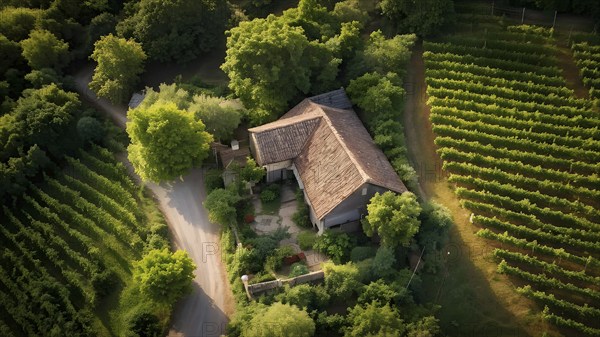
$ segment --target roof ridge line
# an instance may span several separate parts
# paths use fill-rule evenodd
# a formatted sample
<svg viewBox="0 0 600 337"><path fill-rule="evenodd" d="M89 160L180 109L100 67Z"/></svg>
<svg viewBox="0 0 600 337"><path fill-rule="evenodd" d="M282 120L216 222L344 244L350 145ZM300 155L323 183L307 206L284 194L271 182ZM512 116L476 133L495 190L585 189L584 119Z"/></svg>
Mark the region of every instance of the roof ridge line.
<svg viewBox="0 0 600 337"><path fill-rule="evenodd" d="M323 108L324 106L320 104L314 103L314 104L318 105L321 110L323 114L323 118L326 120L329 127L336 138L356 168L363 179L363 183L368 181L371 177L365 172L362 166L355 157L353 153L349 149L346 145L344 141L338 131L333 125L329 117ZM343 111L354 112L351 110L337 109L335 110Z"/></svg>

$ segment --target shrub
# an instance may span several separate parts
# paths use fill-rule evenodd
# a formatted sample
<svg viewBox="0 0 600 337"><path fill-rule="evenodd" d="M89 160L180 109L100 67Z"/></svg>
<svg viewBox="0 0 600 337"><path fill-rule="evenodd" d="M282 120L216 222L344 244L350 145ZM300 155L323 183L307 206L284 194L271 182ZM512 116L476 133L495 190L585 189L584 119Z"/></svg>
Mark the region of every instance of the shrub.
<svg viewBox="0 0 600 337"><path fill-rule="evenodd" d="M204 181L206 189L206 193L208 194L214 190L216 189L223 188L224 186L223 180L221 175L221 171L216 169L208 169L205 174Z"/></svg>
<svg viewBox="0 0 600 337"><path fill-rule="evenodd" d="M273 273L279 269L280 269L283 263L283 258L294 254L294 249L290 246L283 246L276 249L274 253L266 259L264 270L265 270Z"/></svg>
<svg viewBox="0 0 600 337"><path fill-rule="evenodd" d="M260 194L260 198L262 202L270 202L274 201L277 197L277 195L276 193L272 191L267 189L268 190L263 190Z"/></svg>
<svg viewBox="0 0 600 337"><path fill-rule="evenodd" d="M254 284L263 282L272 281L276 279L272 274L264 272L263 272L256 274L249 282L250 284Z"/></svg>
<svg viewBox="0 0 600 337"><path fill-rule="evenodd" d="M96 296L95 300L97 301L102 299L107 296L110 292L114 290L118 282L118 278L114 271L107 269L100 273L94 273L91 280Z"/></svg>
<svg viewBox="0 0 600 337"><path fill-rule="evenodd" d="M373 258L378 250L374 247L366 246L359 246L354 248L353 248L350 255L350 260L353 262L357 262L362 261L369 258Z"/></svg>
<svg viewBox="0 0 600 337"><path fill-rule="evenodd" d="M297 239L299 245L302 250L309 250L313 248L314 243L315 243L317 238L315 233L311 231L303 231L298 234Z"/></svg>
<svg viewBox="0 0 600 337"><path fill-rule="evenodd" d="M292 263L291 270L288 276L291 278L298 276L307 274L309 273L309 269L308 268L305 264L300 262L297 262L293 264Z"/></svg>
<svg viewBox="0 0 600 337"><path fill-rule="evenodd" d="M318 237L313 247L316 250L327 255L334 262L338 264L348 260L350 252L354 245L349 235L345 233L338 233L327 230L322 235Z"/></svg>
<svg viewBox="0 0 600 337"><path fill-rule="evenodd" d="M151 313L143 311L135 314L131 319L129 323L129 327L130 331L129 336L134 337L157 337L161 335L162 331L158 317Z"/></svg>

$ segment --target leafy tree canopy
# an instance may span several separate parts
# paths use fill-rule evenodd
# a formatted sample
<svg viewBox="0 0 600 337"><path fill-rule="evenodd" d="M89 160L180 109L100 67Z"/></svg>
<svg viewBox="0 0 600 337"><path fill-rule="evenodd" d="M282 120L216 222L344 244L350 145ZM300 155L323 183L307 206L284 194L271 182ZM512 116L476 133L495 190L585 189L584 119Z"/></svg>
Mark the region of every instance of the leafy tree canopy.
<svg viewBox="0 0 600 337"><path fill-rule="evenodd" d="M295 306L276 302L260 312L251 319L249 324L242 332L241 337L286 337L290 336L305 337L312 337L315 331L315 324L306 311L299 309Z"/></svg>
<svg viewBox="0 0 600 337"><path fill-rule="evenodd" d="M43 68L50 68L59 71L66 66L69 61L69 52L68 54L69 44L59 39L49 31L43 30L32 30L28 38L20 42L22 49L22 54L32 69L39 70Z"/></svg>
<svg viewBox="0 0 600 337"><path fill-rule="evenodd" d="M364 306L358 305L349 310L348 319L350 326L344 329L344 337L354 337L371 336L375 337L396 336L402 336L406 329L405 322L401 319L397 310L393 308L388 304L382 305L376 302Z"/></svg>
<svg viewBox="0 0 600 337"><path fill-rule="evenodd" d="M16 42L9 40L5 35L0 35L0 74L4 74L10 67L14 65L17 61L21 57L22 51L20 44Z"/></svg>
<svg viewBox="0 0 600 337"><path fill-rule="evenodd" d="M123 102L129 98L134 87L139 80L139 76L143 71L143 65L146 58L146 55L139 44L133 40L128 40L116 37L111 34L103 37L95 43L95 48L91 58L97 63L92 80L89 85L91 89L95 91L98 96L107 98L113 102L118 103Z"/></svg>
<svg viewBox="0 0 600 337"><path fill-rule="evenodd" d="M271 15L264 19L257 19L242 23L228 32L226 60L222 67L230 79L229 86L251 111L250 116L252 123L259 124L274 119L277 115L285 110L291 101L314 90L318 91L332 86L337 75L340 59L334 57L333 52L320 42L307 40L302 27L294 27L280 17ZM318 83L320 87L312 87L312 83Z"/></svg>
<svg viewBox="0 0 600 337"><path fill-rule="evenodd" d="M18 42L27 38L30 32L35 28L36 24L40 19L43 11L39 9L35 9L18 7L6 7L0 11L0 33L13 41Z"/></svg>
<svg viewBox="0 0 600 337"><path fill-rule="evenodd" d="M367 235L371 237L376 233L380 236L381 240L383 246L392 247L399 245L407 247L414 235L419 231L420 222L418 216L422 210L414 194L410 192L406 192L400 195L388 191L382 194L376 193L367 207L368 215L362 220L363 229Z"/></svg>
<svg viewBox="0 0 600 337"><path fill-rule="evenodd" d="M233 137L233 133L240 123L243 110L244 107L232 100L225 100L222 98L203 95L195 95L192 103L189 108L190 112L194 113L196 118L202 120L205 124L208 131L218 140L228 141Z"/></svg>
<svg viewBox="0 0 600 337"><path fill-rule="evenodd" d="M194 276L195 264L185 251L179 250L173 253L169 252L168 248L163 250L153 250L147 253L137 264L134 270L134 279L139 286L140 292L158 303L169 305L173 304L184 295L191 291L191 286Z"/></svg>
<svg viewBox="0 0 600 337"><path fill-rule="evenodd" d="M150 59L164 62L171 61L185 62L193 59L212 48L219 37L223 34L229 13L229 9L226 1L216 0L172 0L168 1L160 0L142 0L135 3L132 13L117 25L117 31L121 36L129 38L133 37L142 44Z"/></svg>
<svg viewBox="0 0 600 337"><path fill-rule="evenodd" d="M258 166L255 160L251 157L247 157L246 164L244 167L240 168L239 175L240 173L240 177L243 181L252 182L257 182L261 180L266 174L266 172L263 168Z"/></svg>
<svg viewBox="0 0 600 337"><path fill-rule="evenodd" d="M444 26L454 21L454 8L452 0L382 0L380 4L382 13L398 26L399 29L405 32L414 33L420 36L428 36L434 34L439 33Z"/></svg>
<svg viewBox="0 0 600 337"><path fill-rule="evenodd" d="M338 265L328 262L323 264L323 269L325 276L325 287L332 296L338 299L345 300L350 298L355 293L359 291L362 285L360 281L360 274L357 266L350 262L343 265Z"/></svg>
<svg viewBox="0 0 600 337"><path fill-rule="evenodd" d="M329 303L330 297L326 290L323 286L314 286L307 284L302 284L292 287L286 286L284 291L276 295L276 300L285 303L294 305L310 312L314 310L323 310L328 303Z"/></svg>
<svg viewBox="0 0 600 337"><path fill-rule="evenodd" d="M208 155L210 142L212 142L212 136L205 131L204 124L200 121L195 120L191 114L177 108L176 104L159 101L148 108L139 108L130 110L128 114L127 132L132 140L128 148L129 158L138 174L145 180L149 180L157 182L172 179L183 174L192 167L200 164Z"/></svg>
<svg viewBox="0 0 600 337"><path fill-rule="evenodd" d="M223 225L229 225L236 220L237 212L236 204L242 199L236 194L230 190L218 188L212 191L207 197L203 204L208 211L208 217L211 222Z"/></svg>
<svg viewBox="0 0 600 337"><path fill-rule="evenodd" d="M403 98L405 93L399 76L395 73L390 72L385 75L377 73L367 73L360 77L350 82L347 91L353 103L355 104L368 114L369 118L377 117L380 119L384 116L398 116L402 110Z"/></svg>

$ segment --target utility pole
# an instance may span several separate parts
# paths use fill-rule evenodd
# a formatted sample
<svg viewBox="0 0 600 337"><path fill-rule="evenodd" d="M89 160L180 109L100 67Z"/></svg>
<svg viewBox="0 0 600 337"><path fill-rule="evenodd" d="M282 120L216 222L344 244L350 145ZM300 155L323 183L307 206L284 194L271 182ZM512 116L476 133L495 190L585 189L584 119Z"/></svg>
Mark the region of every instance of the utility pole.
<svg viewBox="0 0 600 337"><path fill-rule="evenodd" d="M555 27L557 15L557 11L555 9L555 13L552 27L554 29Z"/></svg>
<svg viewBox="0 0 600 337"><path fill-rule="evenodd" d="M423 247L422 251L416 266L406 287L407 290L416 272L417 271L421 260L425 249L425 247Z"/></svg>
<svg viewBox="0 0 600 337"><path fill-rule="evenodd" d="M521 24L525 23L524 22L525 12L525 8L523 8L522 15L522 19Z"/></svg>

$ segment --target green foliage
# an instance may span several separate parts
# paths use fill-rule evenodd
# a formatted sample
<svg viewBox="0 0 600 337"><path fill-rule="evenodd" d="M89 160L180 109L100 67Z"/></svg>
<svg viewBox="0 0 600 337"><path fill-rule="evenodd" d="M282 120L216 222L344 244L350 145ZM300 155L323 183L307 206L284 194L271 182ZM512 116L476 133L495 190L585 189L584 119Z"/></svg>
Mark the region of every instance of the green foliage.
<svg viewBox="0 0 600 337"><path fill-rule="evenodd" d="M134 280L138 285L142 294L159 303L171 306L181 297L191 291L191 286L196 267L194 263L185 251L179 250L173 253L169 252L167 248L163 250L153 250L147 253L137 265L134 271Z"/></svg>
<svg viewBox="0 0 600 337"><path fill-rule="evenodd" d="M351 251L354 245L354 243L348 234L326 230L323 234L318 237L313 247L316 250L327 255L335 263L342 263L348 260Z"/></svg>
<svg viewBox="0 0 600 337"><path fill-rule="evenodd" d="M382 12L388 19L396 24L400 30L416 34L422 37L440 33L443 27L454 22L454 10L453 1L449 0L430 0L416 1L408 0L383 0L380 4Z"/></svg>
<svg viewBox="0 0 600 337"><path fill-rule="evenodd" d="M244 113L244 108L238 103L218 97L214 97L203 95L197 95L193 97L193 102L188 109L191 112L206 125L207 130L213 135L215 139L225 141L229 140L233 137L233 133L240 123L242 114Z"/></svg>
<svg viewBox="0 0 600 337"><path fill-rule="evenodd" d="M272 190L270 189L265 189L260 193L260 197L261 201L267 203L267 202L271 202L277 199L278 198L278 194Z"/></svg>
<svg viewBox="0 0 600 337"><path fill-rule="evenodd" d="M374 277L380 279L392 280L395 272L395 267L396 261L393 249L385 246L381 246L377 251L372 263L372 272Z"/></svg>
<svg viewBox="0 0 600 337"><path fill-rule="evenodd" d="M293 287L285 286L284 290L275 297L276 300L285 304L289 304L294 305L309 312L316 310L323 310L329 304L330 296L323 286L315 286L307 284L301 284Z"/></svg>
<svg viewBox="0 0 600 337"><path fill-rule="evenodd" d="M39 70L45 68L49 68L54 69L60 72L67 64L69 60L69 53L68 55L69 44L59 39L49 31L43 30L32 30L28 39L22 40L20 44L22 48L22 54L32 69Z"/></svg>
<svg viewBox="0 0 600 337"><path fill-rule="evenodd" d="M114 103L121 103L128 99L134 87L139 82L139 76L143 71L143 66L146 56L140 44L131 39L127 40L110 34L99 39L94 45L94 51L91 57L97 63L92 80L88 85L98 96L107 98Z"/></svg>
<svg viewBox="0 0 600 337"><path fill-rule="evenodd" d="M376 233L380 236L383 246L392 247L399 245L406 247L409 245L413 237L419 231L420 222L417 217L421 211L421 207L418 203L414 194L409 191L399 195L389 191L382 194L376 193L367 207L368 215L362 220L363 229L368 236L372 236Z"/></svg>
<svg viewBox="0 0 600 337"><path fill-rule="evenodd" d="M217 189L221 189L224 188L224 184L221 171L217 169L209 169L204 171L205 172L204 177L204 182L207 194L211 194L211 192Z"/></svg>
<svg viewBox="0 0 600 337"><path fill-rule="evenodd" d="M0 35L0 74L4 74L10 68L19 60L22 53L21 47L19 43L9 40L5 35Z"/></svg>
<svg viewBox="0 0 600 337"><path fill-rule="evenodd" d="M26 74L23 78L32 84L33 88L41 88L47 85L56 84L60 86L61 82L63 82L63 78L53 69L49 68L45 68L38 70L33 70L28 74Z"/></svg>
<svg viewBox="0 0 600 337"><path fill-rule="evenodd" d="M298 244L301 250L309 250L313 249L313 247L317 239L317 238L316 234L312 231L303 231L299 233L298 232L297 238Z"/></svg>
<svg viewBox="0 0 600 337"><path fill-rule="evenodd" d="M248 325L243 329L241 337L284 337L290 336L309 337L313 336L315 329L315 324L306 311L298 309L297 307L277 302L260 311L250 320Z"/></svg>
<svg viewBox="0 0 600 337"><path fill-rule="evenodd" d="M392 305L398 305L411 298L410 292L399 282L395 281L390 283L382 279L370 283L364 287L358 298L358 303L363 305L375 302L381 305L391 304Z"/></svg>
<svg viewBox="0 0 600 337"><path fill-rule="evenodd" d="M25 8L21 7L16 8L10 7L5 7L0 12L0 33L13 41L18 42L27 38L30 32L35 28L36 24L40 19L42 11L38 9Z"/></svg>
<svg viewBox="0 0 600 337"><path fill-rule="evenodd" d="M265 260L265 269L271 272L275 272L281 265L283 257L291 255L289 248L279 247L279 242L283 239L291 237L286 226L285 228L280 228L271 234L259 236L255 238L249 239L246 242L255 249L252 250L252 262L256 267L252 268L255 272L262 267Z"/></svg>
<svg viewBox="0 0 600 337"><path fill-rule="evenodd" d="M190 61L212 48L224 32L229 10L226 2L214 0L199 1L191 0L162 1L158 0L143 0L135 3L133 12L116 26L119 35L129 38L134 38L141 43L151 59L165 62L170 61L185 62Z"/></svg>
<svg viewBox="0 0 600 337"><path fill-rule="evenodd" d="M273 119L286 108L292 100L313 90L320 92L320 88L311 88L315 82L323 86L331 85L336 76L339 62L326 47L316 41L308 41L302 28L289 25L284 19L271 15L265 19L257 19L242 23L237 27L230 30L227 42L227 55L222 68L228 75L230 79L229 87L244 103L250 110L249 116L253 124L260 124Z"/></svg>
<svg viewBox="0 0 600 337"><path fill-rule="evenodd" d="M147 109L159 101L173 103L177 106L178 109L187 111L190 107L191 101L190 95L188 91L180 87L175 83L168 85L162 82L159 86L159 90L157 91L150 87L146 87L146 93L144 99L137 108Z"/></svg>
<svg viewBox="0 0 600 337"><path fill-rule="evenodd" d="M350 260L355 263L366 259L375 257L377 250L375 247L369 246L358 246L354 248L353 248L350 255Z"/></svg>
<svg viewBox="0 0 600 337"><path fill-rule="evenodd" d="M390 306L389 304L383 305L374 302L363 306L357 305L350 310L347 318L351 326L344 329L344 337L375 336L400 336L404 334L406 330L406 326L397 310Z"/></svg>
<svg viewBox="0 0 600 337"><path fill-rule="evenodd" d="M227 189L218 188L210 192L203 204L207 210L209 219L211 222L227 226L235 222L237 215L237 204L241 199L238 195Z"/></svg>
<svg viewBox="0 0 600 337"><path fill-rule="evenodd" d="M293 278L302 275L308 274L309 270L307 266L303 263L298 262L291 265L291 267L290 272L288 276L289 278Z"/></svg>
<svg viewBox="0 0 600 337"><path fill-rule="evenodd" d="M378 73L368 73L350 82L347 91L353 103L359 107L369 115L374 117L384 115L398 116L402 110L404 92L400 78L394 73L387 73L385 76Z"/></svg>
<svg viewBox="0 0 600 337"><path fill-rule="evenodd" d="M159 337L163 332L158 318L154 314L147 312L138 312L135 316L131 318L129 330L132 337Z"/></svg>
<svg viewBox="0 0 600 337"><path fill-rule="evenodd" d="M279 270L282 266L284 258L290 256L294 254L294 250L290 245L286 245L275 249L273 253L267 257L264 267L265 271L272 273L274 273Z"/></svg>
<svg viewBox="0 0 600 337"><path fill-rule="evenodd" d="M87 116L79 119L77 123L77 130L78 134L82 141L87 142L92 142L97 143L101 142L105 135L106 131L103 126L96 118Z"/></svg>
<svg viewBox="0 0 600 337"><path fill-rule="evenodd" d="M304 194L302 190L298 189L295 194L297 205L297 211L292 215L292 219L296 225L302 228L312 228L312 223L310 219L309 213L309 209L304 199Z"/></svg>
<svg viewBox="0 0 600 337"><path fill-rule="evenodd" d="M349 263L342 265L338 265L328 262L321 265L325 275L325 287L328 293L333 297L340 300L347 300L360 291L362 285L360 281L359 271L357 266L351 263Z"/></svg>
<svg viewBox="0 0 600 337"><path fill-rule="evenodd" d="M248 156L246 160L246 165L240 169L239 173L240 177L243 181L252 182L257 182L261 180L266 174L266 170L258 166L256 162L252 157Z"/></svg>
<svg viewBox="0 0 600 337"><path fill-rule="evenodd" d="M422 318L418 321L407 324L407 337L433 337L438 336L441 332L439 325L439 320L432 316L427 316Z"/></svg>
<svg viewBox="0 0 600 337"><path fill-rule="evenodd" d="M346 23L354 21L360 23L361 25L367 21L369 17L366 8L361 7L361 2L358 0L343 0L345 1L336 2L333 10L331 14L336 18L339 22Z"/></svg>
<svg viewBox="0 0 600 337"><path fill-rule="evenodd" d="M205 131L205 127L201 121L196 121L190 113L178 109L174 103L159 102L146 109L137 108L129 111L128 116L130 120L127 124L127 132L132 140L128 148L129 158L134 168L143 180L159 181L170 180L185 173L192 167L200 164L208 155L209 145L213 137Z"/></svg>
<svg viewBox="0 0 600 337"><path fill-rule="evenodd" d="M378 30L372 33L363 50L357 52L355 57L350 61L349 68L349 78L355 78L369 72L376 72L381 74L396 73L402 76L412 53L412 47L416 40L416 35L412 34L401 35L397 35L390 39L386 39L382 32Z"/></svg>

